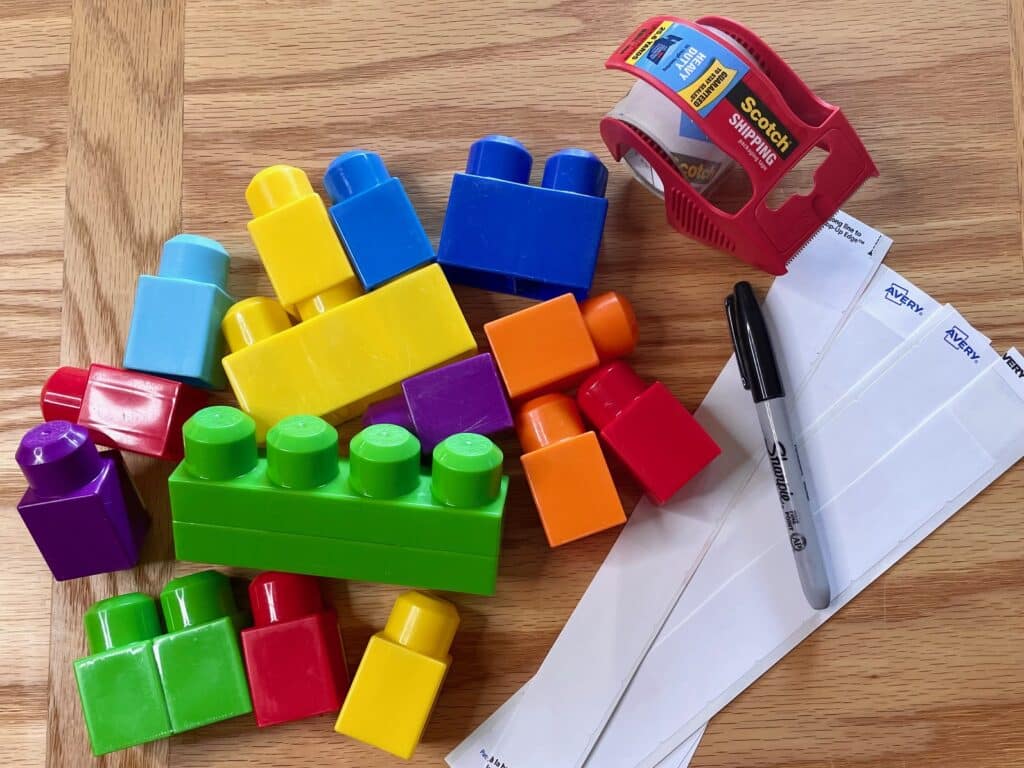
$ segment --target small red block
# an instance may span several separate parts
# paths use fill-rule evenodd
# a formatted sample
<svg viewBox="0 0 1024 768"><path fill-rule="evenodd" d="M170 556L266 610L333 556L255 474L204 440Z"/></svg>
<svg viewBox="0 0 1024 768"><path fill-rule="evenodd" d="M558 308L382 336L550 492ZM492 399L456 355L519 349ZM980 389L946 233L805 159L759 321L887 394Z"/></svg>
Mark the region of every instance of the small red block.
<svg viewBox="0 0 1024 768"><path fill-rule="evenodd" d="M720 448L681 403L659 381L647 387L627 363L616 361L596 370L580 387L577 394L578 403L587 420L597 428L604 443L627 467L655 503L663 504L718 455Z"/></svg>
<svg viewBox="0 0 1024 768"><path fill-rule="evenodd" d="M272 571L256 576L249 588L255 626L242 632L241 636L257 725L263 727L339 711L348 689L349 679L335 611L324 609L316 578Z"/></svg>

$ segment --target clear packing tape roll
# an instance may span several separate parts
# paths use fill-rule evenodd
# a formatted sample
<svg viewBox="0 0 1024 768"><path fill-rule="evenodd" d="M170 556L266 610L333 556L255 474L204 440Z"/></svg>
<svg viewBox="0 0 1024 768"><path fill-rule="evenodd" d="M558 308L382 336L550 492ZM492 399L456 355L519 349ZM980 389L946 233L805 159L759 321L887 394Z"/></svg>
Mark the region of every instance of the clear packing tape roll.
<svg viewBox="0 0 1024 768"><path fill-rule="evenodd" d="M705 17L693 22L669 16L656 16L641 24L605 63L608 68L626 71L637 79L630 91L601 121L601 135L613 157L626 163L640 184L664 200L669 224L682 233L773 274L784 274L788 262L868 177L878 174L869 154L839 108L819 99L768 45L743 25L722 17ZM828 155L814 175L813 189L805 195L791 195L776 207L768 207L768 195L810 150L818 148ZM738 210L723 211L707 196L737 164L749 179L750 197Z"/></svg>

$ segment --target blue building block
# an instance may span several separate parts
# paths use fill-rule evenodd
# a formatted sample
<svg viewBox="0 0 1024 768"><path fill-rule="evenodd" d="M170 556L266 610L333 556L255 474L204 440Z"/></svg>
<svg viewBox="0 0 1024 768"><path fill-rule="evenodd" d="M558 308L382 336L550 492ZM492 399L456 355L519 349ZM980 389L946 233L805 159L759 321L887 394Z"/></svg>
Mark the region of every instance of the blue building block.
<svg viewBox="0 0 1024 768"><path fill-rule="evenodd" d="M440 241L437 259L452 282L544 301L570 291L579 301L587 297L592 282L607 210L605 195L607 170L594 154L580 149L563 149L547 159L540 187L529 186L532 157L525 147L513 138L495 135L478 140L470 148L466 173L455 173Z"/></svg>
<svg viewBox="0 0 1024 768"><path fill-rule="evenodd" d="M329 165L324 178L324 186L333 204L329 208L330 216L361 282L368 291L404 273L435 261L434 250L399 179L391 177L379 155L365 150L352 150L339 156Z"/></svg>
<svg viewBox="0 0 1024 768"><path fill-rule="evenodd" d="M157 276L142 275L139 280L124 361L125 368L151 373L201 387L219 389L226 384L221 362L224 353L221 321L234 300L226 291L229 255L218 241L196 235L182 234L169 239L164 245Z"/></svg>

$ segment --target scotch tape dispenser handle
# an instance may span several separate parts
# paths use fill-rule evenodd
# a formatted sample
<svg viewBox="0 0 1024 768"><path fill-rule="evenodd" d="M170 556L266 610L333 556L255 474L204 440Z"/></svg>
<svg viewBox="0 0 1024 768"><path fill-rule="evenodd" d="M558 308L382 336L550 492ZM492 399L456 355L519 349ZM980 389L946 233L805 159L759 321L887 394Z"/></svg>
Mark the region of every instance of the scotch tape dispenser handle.
<svg viewBox="0 0 1024 768"><path fill-rule="evenodd" d="M678 231L773 274L783 274L791 258L867 178L879 174L869 154L840 109L818 98L771 48L746 27L727 18L711 16L692 22L660 15L642 23L606 62L606 68L625 70L639 79L627 95L601 120L601 135L614 158L625 161L645 187L664 198L668 221ZM806 195L792 195L775 209L768 206L769 194L801 159L815 147L828 154L814 175L813 189ZM738 211L728 213L712 203L715 185L736 164L747 176L753 193Z"/></svg>

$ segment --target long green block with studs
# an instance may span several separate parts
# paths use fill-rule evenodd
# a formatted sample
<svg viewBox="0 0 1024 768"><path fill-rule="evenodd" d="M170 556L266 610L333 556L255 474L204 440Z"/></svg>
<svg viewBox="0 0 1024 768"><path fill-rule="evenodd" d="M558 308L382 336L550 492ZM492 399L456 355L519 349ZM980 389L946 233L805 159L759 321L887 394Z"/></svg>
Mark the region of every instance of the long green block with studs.
<svg viewBox="0 0 1024 768"><path fill-rule="evenodd" d="M464 433L449 437L435 448L430 473L421 468L420 443L406 428L382 423L366 428L351 439L348 459L339 458L337 429L315 416L292 416L277 423L267 433L265 458L257 454L255 422L241 410L217 405L198 412L183 427L185 458L168 479L177 559L478 594L494 594L508 478L501 476L503 452L486 436Z"/></svg>
<svg viewBox="0 0 1024 768"><path fill-rule="evenodd" d="M245 616L237 610L228 578L215 571L205 571L169 581L159 597L166 629L162 626L155 599L138 592L101 600L88 609L83 619L90 655L74 661L74 669L91 746L97 756L183 732L253 711L238 640Z"/></svg>

